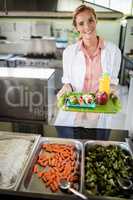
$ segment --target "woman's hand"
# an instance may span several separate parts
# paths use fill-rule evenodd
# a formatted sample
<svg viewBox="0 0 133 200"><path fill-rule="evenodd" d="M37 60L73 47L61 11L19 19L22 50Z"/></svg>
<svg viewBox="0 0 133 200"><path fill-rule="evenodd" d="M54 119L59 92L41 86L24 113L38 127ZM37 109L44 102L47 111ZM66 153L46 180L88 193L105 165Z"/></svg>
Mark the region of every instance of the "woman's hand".
<svg viewBox="0 0 133 200"><path fill-rule="evenodd" d="M61 89L57 94L57 99L58 99L63 95L66 93L72 92L72 86L69 84L64 84L64 85Z"/></svg>
<svg viewBox="0 0 133 200"><path fill-rule="evenodd" d="M118 89L119 89L117 85L111 84L110 91L110 93L115 95L118 96Z"/></svg>

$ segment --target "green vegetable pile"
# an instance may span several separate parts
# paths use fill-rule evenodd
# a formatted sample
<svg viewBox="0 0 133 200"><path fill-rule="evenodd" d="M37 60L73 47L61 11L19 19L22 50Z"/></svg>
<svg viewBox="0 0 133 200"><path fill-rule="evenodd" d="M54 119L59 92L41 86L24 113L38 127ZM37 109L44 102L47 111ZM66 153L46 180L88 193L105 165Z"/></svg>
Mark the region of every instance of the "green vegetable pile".
<svg viewBox="0 0 133 200"><path fill-rule="evenodd" d="M115 196L119 196L122 194L122 190L118 183L118 177L129 178L133 179L133 160L130 154L127 150L122 149L120 146L114 145L105 146L99 145L94 145L90 147L86 145L85 156L85 187L88 194L95 195Z"/></svg>

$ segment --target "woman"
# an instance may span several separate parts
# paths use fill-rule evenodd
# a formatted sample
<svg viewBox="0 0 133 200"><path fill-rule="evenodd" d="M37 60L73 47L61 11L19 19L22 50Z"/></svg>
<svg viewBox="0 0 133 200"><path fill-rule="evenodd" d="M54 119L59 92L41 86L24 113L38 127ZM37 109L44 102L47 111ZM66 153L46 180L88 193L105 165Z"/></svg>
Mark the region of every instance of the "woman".
<svg viewBox="0 0 133 200"><path fill-rule="evenodd" d="M73 91L96 92L98 89L99 80L101 77L102 73L107 72L110 74L112 87L118 84L118 75L120 67L121 57L121 53L117 46L110 42L105 41L101 37L97 36L96 30L96 26L97 22L95 10L92 8L85 5L80 5L75 11L73 15L73 24L80 35L80 38L78 42L69 46L64 50L63 55L63 76L62 81L64 84L62 88L57 95L57 99L65 93ZM55 125L66 126L74 126L76 121L82 121L81 126L85 120L88 119L88 114L84 114L71 112L60 111L58 115L56 120ZM93 122L95 127L95 122L97 123L99 119L99 115L89 113L90 118ZM76 124L80 125L79 123Z"/></svg>

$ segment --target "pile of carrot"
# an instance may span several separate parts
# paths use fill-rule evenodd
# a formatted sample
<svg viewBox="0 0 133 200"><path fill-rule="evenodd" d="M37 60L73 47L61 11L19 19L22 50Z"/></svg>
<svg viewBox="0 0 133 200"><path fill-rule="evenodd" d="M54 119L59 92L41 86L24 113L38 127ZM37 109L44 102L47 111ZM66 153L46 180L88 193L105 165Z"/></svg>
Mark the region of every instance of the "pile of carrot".
<svg viewBox="0 0 133 200"><path fill-rule="evenodd" d="M74 145L56 144L43 144L42 147L41 151L38 157L37 162L34 166L33 171L35 173L37 173L38 177L41 178L44 182L46 186L50 188L52 192L58 192L59 188L59 184L61 179L66 179L66 180L71 182L72 185L79 182L79 166L77 153L75 148ZM38 166L41 166L41 170L39 169L40 167Z"/></svg>

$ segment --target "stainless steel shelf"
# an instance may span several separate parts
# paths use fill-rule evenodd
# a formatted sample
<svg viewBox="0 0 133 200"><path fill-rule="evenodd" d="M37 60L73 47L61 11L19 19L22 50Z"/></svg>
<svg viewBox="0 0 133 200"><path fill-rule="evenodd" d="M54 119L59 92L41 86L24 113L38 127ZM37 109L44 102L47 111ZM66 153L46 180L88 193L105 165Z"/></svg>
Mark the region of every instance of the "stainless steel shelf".
<svg viewBox="0 0 133 200"><path fill-rule="evenodd" d="M20 17L24 18L22 17L38 18L70 18L71 20L72 16L72 12L59 11L55 12L38 12L28 11L30 12L24 11L17 11L19 12L14 11L10 11L6 13L4 12L0 12L0 17ZM118 19L122 17L124 15L120 12L97 12L97 18L100 19Z"/></svg>

